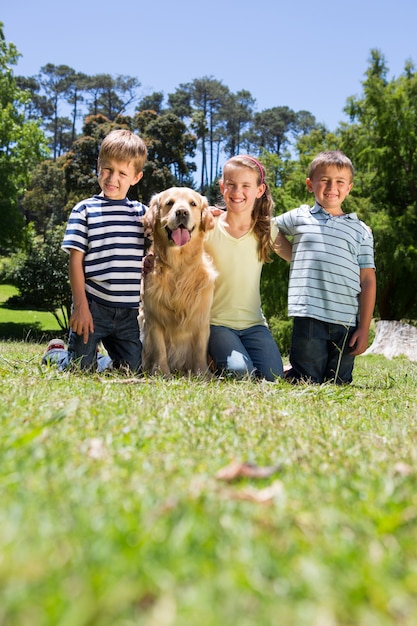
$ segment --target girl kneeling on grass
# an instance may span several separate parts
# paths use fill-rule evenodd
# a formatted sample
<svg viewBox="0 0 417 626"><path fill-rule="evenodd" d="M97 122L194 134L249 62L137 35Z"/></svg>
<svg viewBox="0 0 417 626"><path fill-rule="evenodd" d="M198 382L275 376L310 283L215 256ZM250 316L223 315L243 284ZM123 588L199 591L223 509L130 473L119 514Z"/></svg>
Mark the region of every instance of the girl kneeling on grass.
<svg viewBox="0 0 417 626"><path fill-rule="evenodd" d="M229 159L224 166L219 188L224 199L225 211L217 216L215 228L206 234L205 249L211 256L219 274L215 284L214 298L211 313L211 324L209 344L209 353L216 372L241 376L247 375L272 381L283 377L283 364L279 350L273 338L261 309L260 282L263 264L271 261L270 256L279 229L271 223L274 205L262 164L251 155L239 155ZM287 241L286 255L290 257L291 244Z"/></svg>

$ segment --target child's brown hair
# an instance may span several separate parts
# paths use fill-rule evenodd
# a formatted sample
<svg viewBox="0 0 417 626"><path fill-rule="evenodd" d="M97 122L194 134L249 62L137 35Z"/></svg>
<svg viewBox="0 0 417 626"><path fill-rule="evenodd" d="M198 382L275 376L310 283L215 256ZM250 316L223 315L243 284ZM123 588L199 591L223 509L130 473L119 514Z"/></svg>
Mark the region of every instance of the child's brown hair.
<svg viewBox="0 0 417 626"><path fill-rule="evenodd" d="M147 156L147 150L145 142L139 136L128 130L122 129L117 129L110 132L103 140L100 148L98 160L99 164L106 159L114 159L118 161L132 162L136 173L142 172Z"/></svg>
<svg viewBox="0 0 417 626"><path fill-rule="evenodd" d="M273 217L274 203L271 194L270 189L265 177L265 170L263 166L256 158L249 155L238 155L230 158L225 164L223 168L223 181L224 179L224 173L228 165L232 165L249 168L256 173L258 185L265 184L265 190L263 195L255 200L254 206L252 212L252 218L254 223L253 230L258 242L258 257L261 262L271 262L271 258L270 254L272 250L271 241L271 218Z"/></svg>
<svg viewBox="0 0 417 626"><path fill-rule="evenodd" d="M354 174L354 170L353 165L351 161L342 151L338 150L331 151L324 151L318 154L313 160L310 165L308 174L308 178L312 179L318 167L323 166L335 166L339 169L343 169L346 168L350 170L351 176L351 180L353 181Z"/></svg>

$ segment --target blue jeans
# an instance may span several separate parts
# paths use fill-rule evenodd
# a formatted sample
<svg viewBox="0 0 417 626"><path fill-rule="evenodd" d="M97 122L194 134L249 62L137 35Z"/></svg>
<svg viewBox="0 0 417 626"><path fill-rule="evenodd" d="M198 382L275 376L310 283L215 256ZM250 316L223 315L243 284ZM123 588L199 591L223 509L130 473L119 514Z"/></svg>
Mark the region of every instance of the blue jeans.
<svg viewBox="0 0 417 626"><path fill-rule="evenodd" d="M252 376L272 381L283 377L283 366L280 352L268 328L263 325L256 325L244 330L236 330L222 326L211 325L208 352L215 365L216 373L228 373L239 377Z"/></svg>
<svg viewBox="0 0 417 626"><path fill-rule="evenodd" d="M42 356L42 364L47 365L53 364L57 366L57 369L61 371L67 369L71 363L70 356L68 350L59 348L60 349L52 349ZM102 372L106 370L111 370L113 367L113 363L110 357L104 354L98 353L97 356L97 371Z"/></svg>
<svg viewBox="0 0 417 626"><path fill-rule="evenodd" d="M325 322L311 318L294 317L290 353L289 357L292 369L285 374L288 378L308 380L315 383L321 383L327 381L332 381L338 384L344 384L352 382L352 373L355 359L349 353L349 341L356 327L346 327L342 325Z"/></svg>
<svg viewBox="0 0 417 626"><path fill-rule="evenodd" d="M94 333L89 334L88 340L85 344L82 336L70 331L68 346L69 360L77 362L82 369L89 369L96 366L97 345L101 340L113 362L114 368L126 367L135 372L139 370L141 365L142 347L140 339L138 319L138 310L131 308L119 308L100 304L89 298L89 305L94 325Z"/></svg>

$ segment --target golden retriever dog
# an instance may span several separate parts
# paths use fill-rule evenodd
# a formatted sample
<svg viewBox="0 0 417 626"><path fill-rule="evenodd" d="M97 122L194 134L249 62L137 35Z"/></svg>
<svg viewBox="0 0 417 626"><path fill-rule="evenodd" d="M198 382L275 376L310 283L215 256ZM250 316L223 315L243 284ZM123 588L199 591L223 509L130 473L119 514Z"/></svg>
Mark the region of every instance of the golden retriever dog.
<svg viewBox="0 0 417 626"><path fill-rule="evenodd" d="M153 374L160 373L167 376L174 372L209 376L207 360L207 350L210 328L210 315L216 272L210 258L203 250L205 232L214 227L214 219L208 207L207 199L191 189L184 187L173 187L153 196L144 218L144 228L153 241L154 264L152 270L145 272L142 278L141 311L139 316L143 346L142 359L143 370Z"/></svg>

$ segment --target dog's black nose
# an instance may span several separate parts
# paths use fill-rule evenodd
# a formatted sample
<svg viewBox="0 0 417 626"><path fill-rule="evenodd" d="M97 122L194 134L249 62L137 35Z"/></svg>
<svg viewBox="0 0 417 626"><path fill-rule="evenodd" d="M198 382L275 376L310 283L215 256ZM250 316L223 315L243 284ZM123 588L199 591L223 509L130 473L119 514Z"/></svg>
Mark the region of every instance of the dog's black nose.
<svg viewBox="0 0 417 626"><path fill-rule="evenodd" d="M177 209L176 212L176 217L184 217L188 218L189 214L189 211L186 209Z"/></svg>

